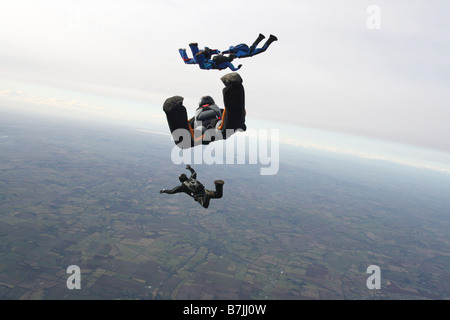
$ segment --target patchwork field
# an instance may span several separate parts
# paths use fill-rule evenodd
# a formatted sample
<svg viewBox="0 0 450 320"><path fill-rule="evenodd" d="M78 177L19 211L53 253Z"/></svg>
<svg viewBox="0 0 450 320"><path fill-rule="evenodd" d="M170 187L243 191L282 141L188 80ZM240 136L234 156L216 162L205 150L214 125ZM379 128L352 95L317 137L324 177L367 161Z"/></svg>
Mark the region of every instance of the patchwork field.
<svg viewBox="0 0 450 320"><path fill-rule="evenodd" d="M7 299L386 299L450 299L450 224L446 210L450 205L449 199L439 187L428 189L407 179L407 174L395 177L376 163L359 167L355 164L298 153L296 161L288 161L294 154L282 153L279 175L259 176L259 168L235 165L218 168L204 165L193 166L199 179L209 188L217 178L225 179L224 198L212 201L207 211L184 194L174 195L159 194L159 189L176 187L178 175L186 170L170 162L171 140L125 128L89 127L84 124L61 125L52 121L44 126L31 120L27 122L3 117L0 128L0 238L0 299ZM366 268L374 264L381 268L381 290L368 290ZM77 264L81 270L81 290L68 290L66 268Z"/></svg>

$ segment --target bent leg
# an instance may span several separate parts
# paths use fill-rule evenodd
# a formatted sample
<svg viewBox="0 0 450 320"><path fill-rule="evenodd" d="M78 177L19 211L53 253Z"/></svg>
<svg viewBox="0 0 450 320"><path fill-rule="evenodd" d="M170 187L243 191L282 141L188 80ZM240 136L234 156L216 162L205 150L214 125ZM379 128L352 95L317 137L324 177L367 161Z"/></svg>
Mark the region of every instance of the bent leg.
<svg viewBox="0 0 450 320"><path fill-rule="evenodd" d="M205 64L205 59L203 53L204 52L200 52L196 54L195 58L197 62L199 65L200 69L208 69L206 63Z"/></svg>
<svg viewBox="0 0 450 320"><path fill-rule="evenodd" d="M269 38L261 48L255 49L251 55L255 55L263 52L267 50L271 43L278 40L276 36L272 35L271 34Z"/></svg>
<svg viewBox="0 0 450 320"><path fill-rule="evenodd" d="M222 180L216 180L215 182L214 180L215 188L217 190L213 191L209 191L210 198L222 198L223 194L223 189L224 181Z"/></svg>
<svg viewBox="0 0 450 320"><path fill-rule="evenodd" d="M194 59L192 59L187 56L186 49L179 49L180 56L181 56L185 64L195 64L195 63Z"/></svg>
<svg viewBox="0 0 450 320"><path fill-rule="evenodd" d="M205 208L208 208L210 203L210 196L206 193L202 194L204 195L200 195L194 196L195 201L196 201Z"/></svg>
<svg viewBox="0 0 450 320"><path fill-rule="evenodd" d="M196 43L190 43L189 46L191 49L192 54L194 62L194 63L198 63L196 59L196 55L199 53L198 44Z"/></svg>
<svg viewBox="0 0 450 320"><path fill-rule="evenodd" d="M260 33L258 37L251 46L249 50L249 54L250 56L253 55L253 52L257 46L265 37L264 35Z"/></svg>
<svg viewBox="0 0 450 320"><path fill-rule="evenodd" d="M189 148L193 146L194 142L190 133L186 108L183 106L183 102L184 98L180 96L174 96L165 100L163 107L172 136L176 145L183 149Z"/></svg>
<svg viewBox="0 0 450 320"><path fill-rule="evenodd" d="M232 129L233 131L240 130L246 131L245 118L245 95L244 88L242 84L243 80L239 74L235 72L227 74L221 78L222 82L225 84L225 88L223 88L223 96L225 108L224 112L223 125L221 129L224 134L224 130ZM224 136L225 139L229 136Z"/></svg>
<svg viewBox="0 0 450 320"><path fill-rule="evenodd" d="M204 208L208 208L210 203L210 197L206 195L203 202L201 204Z"/></svg>

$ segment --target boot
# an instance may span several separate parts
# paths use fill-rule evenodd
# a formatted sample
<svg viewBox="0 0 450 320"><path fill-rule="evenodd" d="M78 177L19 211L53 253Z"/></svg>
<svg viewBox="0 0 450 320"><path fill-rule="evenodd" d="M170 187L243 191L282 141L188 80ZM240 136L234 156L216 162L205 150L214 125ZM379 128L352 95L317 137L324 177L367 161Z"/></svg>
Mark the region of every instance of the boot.
<svg viewBox="0 0 450 320"><path fill-rule="evenodd" d="M276 36L272 35L270 35L269 38L264 45L265 48L266 46L266 48L273 42L278 40Z"/></svg>
<svg viewBox="0 0 450 320"><path fill-rule="evenodd" d="M253 52L257 46L265 37L264 35L260 33L258 37L251 46L250 49L249 53Z"/></svg>
<svg viewBox="0 0 450 320"><path fill-rule="evenodd" d="M222 180L215 180L214 182L216 190L215 195L216 198L221 198L223 195L223 189L224 181Z"/></svg>
<svg viewBox="0 0 450 320"><path fill-rule="evenodd" d="M222 82L223 82L225 86L231 85L233 83L241 84L243 81L241 77L238 73L234 72L233 72L225 75L220 78Z"/></svg>
<svg viewBox="0 0 450 320"><path fill-rule="evenodd" d="M278 40L278 38L271 34L269 38L270 39L267 39L266 44L265 42L263 48L267 49L270 45L273 42Z"/></svg>

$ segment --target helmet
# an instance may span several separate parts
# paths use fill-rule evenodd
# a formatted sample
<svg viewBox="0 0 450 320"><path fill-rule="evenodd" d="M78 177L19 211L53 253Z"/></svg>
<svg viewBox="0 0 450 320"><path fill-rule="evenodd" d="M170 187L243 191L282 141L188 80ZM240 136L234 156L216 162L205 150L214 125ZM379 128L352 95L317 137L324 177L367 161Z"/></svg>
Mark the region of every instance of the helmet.
<svg viewBox="0 0 450 320"><path fill-rule="evenodd" d="M183 182L189 179L187 177L185 174L180 174L179 177L180 182Z"/></svg>
<svg viewBox="0 0 450 320"><path fill-rule="evenodd" d="M211 105L215 104L215 102L211 96L204 96L200 99L199 106L200 107L206 105Z"/></svg>

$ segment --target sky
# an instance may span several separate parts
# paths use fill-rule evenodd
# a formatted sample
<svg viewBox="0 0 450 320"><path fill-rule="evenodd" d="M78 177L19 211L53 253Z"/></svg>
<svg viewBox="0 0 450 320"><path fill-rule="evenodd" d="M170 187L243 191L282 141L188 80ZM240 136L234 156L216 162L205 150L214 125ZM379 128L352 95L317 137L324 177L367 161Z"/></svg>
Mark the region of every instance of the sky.
<svg viewBox="0 0 450 320"><path fill-rule="evenodd" d="M450 2L446 0L329 0L229 1L127 0L52 1L0 0L0 106L11 108L27 108L35 111L85 117L112 118L166 124L161 104L170 96L182 95L189 115L193 115L201 95L211 95L221 107L223 85L219 78L230 70L201 70L196 66L184 64L178 52L178 48L187 48L191 42L221 50L240 43L251 44L261 32L267 38L273 33L278 39L267 51L257 56L236 61L243 65L239 72L243 79L246 95L247 118L278 123L286 123L420 146L450 153L450 39ZM294 132L292 138L301 143L302 135Z"/></svg>

